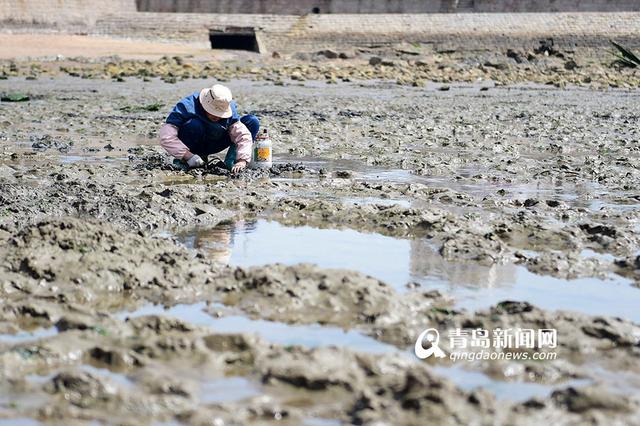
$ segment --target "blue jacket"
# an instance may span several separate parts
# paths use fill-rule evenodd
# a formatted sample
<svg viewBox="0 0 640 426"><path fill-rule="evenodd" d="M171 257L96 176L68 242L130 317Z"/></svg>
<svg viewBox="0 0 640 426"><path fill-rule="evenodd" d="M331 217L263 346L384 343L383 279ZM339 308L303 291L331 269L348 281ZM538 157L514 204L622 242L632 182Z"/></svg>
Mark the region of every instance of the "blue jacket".
<svg viewBox="0 0 640 426"><path fill-rule="evenodd" d="M215 122L212 121L208 118L204 109L199 101L199 92L186 97L178 102L167 117L166 123L171 124L179 128L191 119L198 118L207 126L207 134L214 136L226 133L229 127L240 119L235 101L231 101L232 116Z"/></svg>

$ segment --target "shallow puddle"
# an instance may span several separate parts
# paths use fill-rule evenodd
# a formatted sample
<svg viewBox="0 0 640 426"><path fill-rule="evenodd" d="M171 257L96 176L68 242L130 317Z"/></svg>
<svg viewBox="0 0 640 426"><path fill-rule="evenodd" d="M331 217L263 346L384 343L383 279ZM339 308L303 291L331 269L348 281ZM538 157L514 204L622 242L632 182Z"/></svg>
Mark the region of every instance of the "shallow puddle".
<svg viewBox="0 0 640 426"><path fill-rule="evenodd" d="M12 345L28 343L56 335L58 331L56 327L52 327L50 328L41 328L31 331L22 331L12 335L10 334L0 334L0 344L6 343Z"/></svg>
<svg viewBox="0 0 640 426"><path fill-rule="evenodd" d="M588 365L591 373L597 376L598 382L601 386L605 386L609 392L625 395L637 394L640 390L640 375L633 373L635 372L620 370L608 370L598 365Z"/></svg>
<svg viewBox="0 0 640 426"><path fill-rule="evenodd" d="M306 426L339 426L343 423L337 420L318 418L308 418L303 420L303 425Z"/></svg>
<svg viewBox="0 0 640 426"><path fill-rule="evenodd" d="M321 229L310 227L288 227L272 221L258 220L237 222L204 229L195 229L176 236L187 247L205 250L213 260L237 266L255 266L274 263L292 264L313 263L325 268L338 268L356 270L384 281L399 291L404 291L406 283L417 282L427 289L438 289L455 298L457 308L476 310L486 308L504 300L526 301L543 309L577 311L593 315L617 316L640 322L640 290L632 286L632 281L614 274L607 279L585 278L569 280L537 275L528 271L525 267L512 264L485 266L472 263L449 262L442 257L435 246L426 240L411 240L394 238L374 233L364 233L352 230ZM608 256L585 250L584 257L597 256L609 260Z"/></svg>
<svg viewBox="0 0 640 426"><path fill-rule="evenodd" d="M224 378L216 379L203 382L200 388L199 400L205 403L227 403L239 401L260 395L260 391L256 385L252 382L243 377L226 377Z"/></svg>
<svg viewBox="0 0 640 426"><path fill-rule="evenodd" d="M481 388L488 390L500 400L508 400L514 402L522 402L535 397L545 398L550 395L553 391L571 386L577 387L589 385L590 381L585 379L575 379L562 383L551 385L527 382L507 381L498 381L479 371L475 371L467 370L458 366L450 367L443 367L438 366L432 367L437 374L447 378L464 390L470 391Z"/></svg>
<svg viewBox="0 0 640 426"><path fill-rule="evenodd" d="M68 369L56 371L45 375L35 374L26 375L26 380L32 383L42 385L48 382L61 372L64 371L76 369L86 372L96 377L103 378L115 385L125 388L129 388L135 385L133 380L130 379L125 375L121 373L116 373L104 368L99 368L89 365L84 364L76 367L69 367Z"/></svg>
<svg viewBox="0 0 640 426"><path fill-rule="evenodd" d="M640 204L634 203L629 204L608 202L601 200L593 200L589 205L589 209L595 211L606 210L610 210L623 212L640 211Z"/></svg>
<svg viewBox="0 0 640 426"><path fill-rule="evenodd" d="M272 321L254 320L239 316L215 318L206 312L207 304L197 303L189 305L183 304L167 308L160 305L148 305L132 312L122 312L117 315L122 319L133 318L148 315L161 315L176 318L191 324L210 327L217 332L226 333L243 333L256 334L269 342L282 345L297 345L311 348L325 346L343 347L356 351L377 354L392 353L419 362L411 353L401 351L393 346L382 343L355 331L345 331L337 328L317 325L289 325ZM504 382L496 380L481 372L468 370L458 367L433 366L437 374L447 378L465 390L471 390L482 387L494 393L498 399L517 401L523 401L536 396L543 397L547 396L556 389L568 386L579 386L588 384L587 380L574 380L553 386L526 382ZM201 380L199 399L207 403L221 403L238 401L260 395L260 390L256 384L243 377L229 377ZM309 424L335 424L335 420L309 419ZM111 379L117 383L122 381Z"/></svg>
<svg viewBox="0 0 640 426"><path fill-rule="evenodd" d="M299 197L309 199L315 199L327 201L338 202L349 205L358 205L362 206L369 205L373 205L390 206L397 205L404 208L411 208L413 203L409 199L395 198L367 197L345 197L329 194L325 192L307 190L303 192L289 190L285 192L284 191L275 193L274 196L278 199Z"/></svg>
<svg viewBox="0 0 640 426"><path fill-rule="evenodd" d="M27 418L9 418L7 419L0 419L0 426L41 426L42 423L33 419Z"/></svg>
<svg viewBox="0 0 640 426"><path fill-rule="evenodd" d="M278 159L294 163L301 163L310 169L317 170L323 169L330 173L345 170L352 172L350 179L358 181L375 182L381 182L393 184L404 184L417 183L437 188L443 188L481 198L505 190L507 198L516 198L524 200L528 198L563 201L575 208L583 208L593 211L599 211L603 209L615 211L630 211L637 210L640 205L633 199L629 200L629 193L624 191L614 191L605 188L594 182L586 182L574 183L570 182L554 183L544 179L523 183L495 182L482 178L473 177L488 171L477 168L460 168L453 174L458 176L453 179L451 174L445 175L418 175L409 170L377 167L368 165L356 160L319 158L307 157L299 158L286 156ZM274 180L301 180L288 178L277 178Z"/></svg>
<svg viewBox="0 0 640 426"><path fill-rule="evenodd" d="M215 318L204 311L207 307L206 303L197 303L192 305L182 304L167 308L161 305L147 305L133 312L122 312L117 315L120 319L133 318L148 315L160 315L172 317L195 325L211 327L213 331L221 333L244 333L255 334L272 343L288 346L297 345L308 347L333 346L344 347L357 351L372 353L387 353L399 351L395 347L379 342L374 339L355 331L346 331L336 327L329 327L317 325L289 325L284 323L264 320L254 320L241 316L230 316Z"/></svg>
<svg viewBox="0 0 640 426"><path fill-rule="evenodd" d="M177 235L178 240L189 248L203 249L214 259L222 263L227 263L238 266L253 266L274 263L294 264L303 263L314 263L326 268L347 268L363 272L382 280L400 289L412 279L409 265L410 241L389 237L373 233L364 233L352 230L319 229L306 226L300 227L288 227L275 222L259 220L257 221L241 221L205 229L196 229L186 233Z"/></svg>
<svg viewBox="0 0 640 426"><path fill-rule="evenodd" d="M40 392L34 392L24 389L12 387L9 380L4 380L0 382L0 426L23 426L40 425L41 423L26 417L20 417L29 412L33 412L47 402L47 396ZM11 416L18 416L14 418L8 418Z"/></svg>
<svg viewBox="0 0 640 426"><path fill-rule="evenodd" d="M599 253L593 250L589 249L585 249L581 251L580 256L584 257L585 258L590 259L590 258L602 260L606 262L614 262L616 257L608 253Z"/></svg>
<svg viewBox="0 0 640 426"><path fill-rule="evenodd" d="M124 161L128 159L122 155L118 157L109 156L87 155L63 155L59 157L61 163L65 164L84 163L98 163L96 162L105 163L117 161Z"/></svg>
<svg viewBox="0 0 640 426"><path fill-rule="evenodd" d="M245 317L235 316L215 318L206 312L207 305L203 303L187 305L177 305L167 309L161 305L148 305L132 312L122 312L118 315L121 319L132 318L148 315L162 315L182 320L191 324L210 327L217 332L226 333L244 333L255 334L272 343L283 345L297 345L311 348L323 346L331 346L344 347L352 350L376 354L391 353L419 362L413 355L353 331L344 331L336 328L316 325L305 326L293 325L261 320L251 320ZM589 384L589 380L574 380L554 385L525 382L495 380L484 373L465 369L459 366L432 366L436 373L450 380L466 391L481 388L489 390L499 399L519 402L535 397L546 397L555 390L569 386L583 386ZM238 401L260 395L260 389L256 384L243 377L227 377L201 380L199 399L207 403L221 403ZM110 377L115 384L127 385L128 378L118 380ZM323 424L324 419L309 419L311 424ZM88 367L96 374L101 374L103 370ZM334 420L325 420L331 424ZM106 372L111 376L115 373Z"/></svg>
<svg viewBox="0 0 640 426"><path fill-rule="evenodd" d="M534 274L522 266L512 265L496 265L486 269L499 275L508 270L509 276L497 285L489 286L483 289L456 288L450 283L442 288L456 297L456 307L474 311L485 308L505 300L527 301L537 307L549 310L560 310L575 311L591 315L602 315L625 318L636 322L640 322L640 312L636 309L640 302L640 290L632 285L634 281L612 274L608 279L590 278L581 278L569 280Z"/></svg>
<svg viewBox="0 0 640 426"><path fill-rule="evenodd" d="M129 379L125 374L113 372L108 369L104 368L100 368L89 365L81 365L79 369L95 376L104 378L114 384L119 386L123 388L129 388L135 385L133 380Z"/></svg>
<svg viewBox="0 0 640 426"><path fill-rule="evenodd" d="M351 204L356 205L375 205L390 206L397 205L404 208L408 208L412 207L412 202L407 199L389 199L373 197L356 198L354 197L347 197L341 199L343 203Z"/></svg>

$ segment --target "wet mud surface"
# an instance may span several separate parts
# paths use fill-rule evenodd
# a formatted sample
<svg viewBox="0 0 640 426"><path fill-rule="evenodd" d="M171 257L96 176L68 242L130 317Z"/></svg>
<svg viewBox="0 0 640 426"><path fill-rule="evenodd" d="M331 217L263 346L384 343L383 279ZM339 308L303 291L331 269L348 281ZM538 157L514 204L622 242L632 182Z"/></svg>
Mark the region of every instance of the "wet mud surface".
<svg viewBox="0 0 640 426"><path fill-rule="evenodd" d="M635 90L560 89L530 85L482 88L472 84L452 84L447 92L431 86L413 88L380 82L328 84L309 80L290 87L238 79L228 82L243 111L256 114L273 135L276 164L271 171L247 171L234 176L215 168L185 172L177 169L156 144L158 126L178 98L199 88L206 80L185 80L171 85L157 79L116 82L66 77L30 79L12 77L0 82L0 92L28 93L29 100L0 103L0 419L84 424L93 420L126 424L424 424L427 418L438 424L636 424L640 410L640 304L638 94ZM559 334L556 360L419 361L412 352L418 334L433 326L444 336L455 328L552 328Z"/></svg>

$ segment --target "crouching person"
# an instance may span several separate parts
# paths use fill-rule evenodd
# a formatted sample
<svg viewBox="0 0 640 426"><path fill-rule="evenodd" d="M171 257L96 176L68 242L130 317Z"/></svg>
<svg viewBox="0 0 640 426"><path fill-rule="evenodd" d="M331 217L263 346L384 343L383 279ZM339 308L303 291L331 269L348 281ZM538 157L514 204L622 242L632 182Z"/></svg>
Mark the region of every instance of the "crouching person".
<svg viewBox="0 0 640 426"><path fill-rule="evenodd" d="M219 83L210 88L206 88L179 101L168 116L160 131L160 144L170 155L186 163L189 168L201 167L205 165L209 155L217 153L229 148L224 164L235 173L245 168L251 160L252 145L259 131L259 119L252 115L239 116L236 103L232 99L231 90Z"/></svg>

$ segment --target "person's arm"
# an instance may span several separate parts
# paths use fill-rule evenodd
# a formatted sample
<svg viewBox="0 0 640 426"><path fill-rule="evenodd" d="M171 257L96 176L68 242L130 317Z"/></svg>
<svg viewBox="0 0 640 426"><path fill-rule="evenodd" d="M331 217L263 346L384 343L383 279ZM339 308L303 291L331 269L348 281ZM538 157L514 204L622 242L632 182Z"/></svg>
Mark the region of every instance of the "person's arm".
<svg viewBox="0 0 640 426"><path fill-rule="evenodd" d="M229 133L231 141L236 145L236 164L243 162L245 166L251 161L251 151L253 142L251 133L247 127L242 122L238 121L229 126Z"/></svg>
<svg viewBox="0 0 640 426"><path fill-rule="evenodd" d="M185 144L178 138L178 128L172 124L164 123L160 129L160 145L172 156L178 159L185 160L189 160L193 155Z"/></svg>

